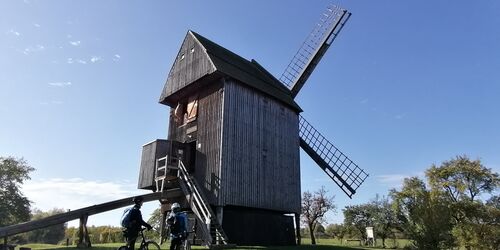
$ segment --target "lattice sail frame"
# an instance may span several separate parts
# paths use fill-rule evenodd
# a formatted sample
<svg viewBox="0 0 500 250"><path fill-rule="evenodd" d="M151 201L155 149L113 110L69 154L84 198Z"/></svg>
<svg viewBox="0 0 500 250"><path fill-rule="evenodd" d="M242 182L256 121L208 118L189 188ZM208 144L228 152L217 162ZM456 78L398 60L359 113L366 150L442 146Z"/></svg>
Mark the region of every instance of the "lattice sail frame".
<svg viewBox="0 0 500 250"><path fill-rule="evenodd" d="M300 145L309 155L340 188L351 198L359 187L369 175L355 163L351 160L329 141L301 116L299 114L299 129Z"/></svg>
<svg viewBox="0 0 500 250"><path fill-rule="evenodd" d="M309 75L321 58L349 18L351 14L344 9L331 4L321 16L319 21L315 26L312 31L294 56L287 67L282 74L279 79L284 85L291 89L301 80L301 84L306 81ZM299 79L303 77L306 79Z"/></svg>

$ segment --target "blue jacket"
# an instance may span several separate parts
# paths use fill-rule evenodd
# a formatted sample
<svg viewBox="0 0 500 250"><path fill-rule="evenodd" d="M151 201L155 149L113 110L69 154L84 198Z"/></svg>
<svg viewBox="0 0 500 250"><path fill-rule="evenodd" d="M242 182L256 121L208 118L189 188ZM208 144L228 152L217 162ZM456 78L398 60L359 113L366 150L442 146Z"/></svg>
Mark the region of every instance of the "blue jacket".
<svg viewBox="0 0 500 250"><path fill-rule="evenodd" d="M188 222L186 213L182 212L178 212L176 213L172 213L170 214L168 219L170 226L170 235L171 239L180 238L185 238L187 235L187 224Z"/></svg>

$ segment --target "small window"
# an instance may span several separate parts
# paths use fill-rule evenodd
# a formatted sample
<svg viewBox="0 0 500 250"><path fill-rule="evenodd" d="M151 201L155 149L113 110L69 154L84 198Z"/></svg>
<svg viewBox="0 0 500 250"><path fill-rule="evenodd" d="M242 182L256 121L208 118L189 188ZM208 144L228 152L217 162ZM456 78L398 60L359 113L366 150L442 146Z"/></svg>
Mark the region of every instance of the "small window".
<svg viewBox="0 0 500 250"><path fill-rule="evenodd" d="M189 98L187 106L187 115L185 121L187 123L196 120L197 115L198 101L197 97L193 97Z"/></svg>
<svg viewBox="0 0 500 250"><path fill-rule="evenodd" d="M195 49L193 46L190 50L190 53L194 53Z"/></svg>
<svg viewBox="0 0 500 250"><path fill-rule="evenodd" d="M185 53L181 54L180 60L183 60L185 58L185 54L183 54Z"/></svg>

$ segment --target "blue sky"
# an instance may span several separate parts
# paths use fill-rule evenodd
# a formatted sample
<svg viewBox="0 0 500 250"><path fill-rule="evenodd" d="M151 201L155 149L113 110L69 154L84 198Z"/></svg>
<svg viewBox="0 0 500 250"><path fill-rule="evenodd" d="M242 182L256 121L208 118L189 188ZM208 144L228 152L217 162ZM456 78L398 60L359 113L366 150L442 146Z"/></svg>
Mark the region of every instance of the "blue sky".
<svg viewBox="0 0 500 250"><path fill-rule="evenodd" d="M52 207L74 209L140 193L136 188L141 148L144 143L167 136L168 108L157 103L169 70L188 29L193 30L248 59L255 59L277 77L281 74L330 1L127 1L25 1L0 1L0 156L24 157L36 170L23 190L36 207L46 210ZM463 154L481 159L485 166L500 171L500 2L494 1L345 1L332 2L352 11L353 15L296 99L304 111L303 116L371 176L350 201L304 153L301 160L302 191L313 191L323 186L333 195L339 208L337 214L328 214L329 222L342 222L341 210L345 205L362 203L374 198L375 194L386 195L389 188L398 187L405 176L421 176L427 167ZM120 210L89 218L89 224L101 225L108 224L117 225ZM144 209L146 214L155 208L157 204L149 204Z"/></svg>

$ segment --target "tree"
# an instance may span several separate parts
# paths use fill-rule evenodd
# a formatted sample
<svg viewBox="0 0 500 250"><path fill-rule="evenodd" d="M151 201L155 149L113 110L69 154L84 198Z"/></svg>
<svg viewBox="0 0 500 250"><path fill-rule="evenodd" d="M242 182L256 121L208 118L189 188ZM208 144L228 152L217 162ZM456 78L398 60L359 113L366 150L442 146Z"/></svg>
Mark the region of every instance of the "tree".
<svg viewBox="0 0 500 250"><path fill-rule="evenodd" d="M390 194L394 202L394 207L397 214L400 227L418 249L446 249L453 246L453 237L451 233L452 228L451 217L451 213L448 207L447 201L443 196L438 193L434 193L428 190L424 182L416 177L405 179L401 191L391 190Z"/></svg>
<svg viewBox="0 0 500 250"><path fill-rule="evenodd" d="M28 221L30 218L30 202L23 194L20 190L20 187L25 181L30 179L29 173L35 170L28 165L24 159L11 157L0 157L0 227Z"/></svg>
<svg viewBox="0 0 500 250"><path fill-rule="evenodd" d="M334 197L327 197L327 191L322 187L313 194L307 191L303 193L302 202L302 212L301 217L303 222L308 226L310 234L311 240L311 244L316 245L316 240L314 234L316 227L320 224L325 222L324 215L329 211L335 211L335 206L333 202Z"/></svg>
<svg viewBox="0 0 500 250"><path fill-rule="evenodd" d="M467 156L457 156L456 158L449 161L445 161L438 167L434 165L426 171L426 176L428 177L431 187L445 192L450 199L455 202L466 201L474 202L478 196L484 193L490 193L495 190L500 186L500 178L498 173L494 173L492 170L485 167L481 164L480 160L471 161Z"/></svg>
<svg viewBox="0 0 500 250"><path fill-rule="evenodd" d="M471 160L466 156L458 156L453 159L444 162L439 166L434 165L425 172L432 188L435 192L440 192L447 200L449 205L449 209L452 213L454 227L453 231L459 242L466 248L481 248L480 245L484 243L485 233L491 232L491 230L486 230L488 221L491 221L490 214L495 212L495 208L483 203L479 198L486 196L499 188L500 184L499 174L494 172L481 164L480 160Z"/></svg>
<svg viewBox="0 0 500 250"><path fill-rule="evenodd" d="M376 236L382 239L382 245L385 249L385 240L389 237L395 237L394 231L398 226L398 220L397 215L395 211L392 207L392 204L388 197L383 197L379 200L378 194L376 198L372 203L375 209L374 217L374 229Z"/></svg>
<svg viewBox="0 0 500 250"><path fill-rule="evenodd" d="M325 238L326 234L325 233L325 227L321 224L319 222L315 229L315 233L314 231L316 237L319 238Z"/></svg>
<svg viewBox="0 0 500 250"><path fill-rule="evenodd" d="M62 223L62 224L50 226L50 227L40 229L32 231L27 233L29 242L43 243L52 244L56 244L65 238L65 232L67 225L66 223ZM44 212L40 210L36 209L33 211L32 220L35 220L62 213L66 211L63 209L59 209L55 208L47 212Z"/></svg>
<svg viewBox="0 0 500 250"><path fill-rule="evenodd" d="M162 209L158 208L151 213L150 217L147 222L153 227L153 230L150 230L146 232L147 237L156 238L160 237L160 231L162 216L161 210Z"/></svg>
<svg viewBox="0 0 500 250"><path fill-rule="evenodd" d="M344 237L347 233L347 229L344 225L340 224L330 224L326 227L325 232L326 234L333 238L338 238L342 243L342 241Z"/></svg>
<svg viewBox="0 0 500 250"><path fill-rule="evenodd" d="M343 209L344 217L344 225L354 228L359 235L361 239L366 239L366 227L373 226L375 218L376 208L373 204L369 203L366 204L347 206Z"/></svg>

